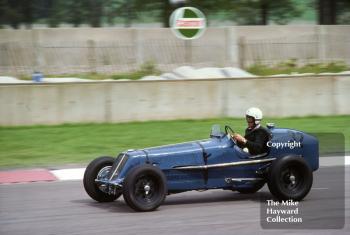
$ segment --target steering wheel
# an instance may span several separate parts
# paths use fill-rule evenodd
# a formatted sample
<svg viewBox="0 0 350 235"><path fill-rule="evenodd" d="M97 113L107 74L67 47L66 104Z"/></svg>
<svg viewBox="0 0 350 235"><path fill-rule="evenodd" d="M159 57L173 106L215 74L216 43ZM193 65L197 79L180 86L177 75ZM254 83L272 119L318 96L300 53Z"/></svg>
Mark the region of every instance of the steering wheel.
<svg viewBox="0 0 350 235"><path fill-rule="evenodd" d="M233 129L229 126L227 125L225 125L225 133L228 134L234 134L235 133Z"/></svg>
<svg viewBox="0 0 350 235"><path fill-rule="evenodd" d="M235 132L234 131L230 126L226 125L225 126L225 132L227 136L229 134L232 141L237 145L237 141L231 138L231 134L232 136Z"/></svg>

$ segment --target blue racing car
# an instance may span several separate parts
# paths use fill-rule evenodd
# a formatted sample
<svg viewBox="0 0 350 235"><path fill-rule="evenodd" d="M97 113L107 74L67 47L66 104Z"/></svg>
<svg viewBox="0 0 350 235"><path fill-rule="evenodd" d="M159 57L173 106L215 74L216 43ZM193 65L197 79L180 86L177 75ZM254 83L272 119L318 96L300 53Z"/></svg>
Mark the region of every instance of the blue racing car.
<svg viewBox="0 0 350 235"><path fill-rule="evenodd" d="M314 136L296 130L279 128L275 128L273 124L268 124L266 129L270 134L270 139L267 143L268 151L258 155L252 155L238 146L231 136L234 132L229 126L225 126L225 132L220 131L220 125L214 125L208 139L170 145L134 150L130 150L120 153L116 158L110 157L100 157L94 160L87 166L84 176L83 182L86 191L91 198L99 202L110 202L115 200L123 194L125 202L136 211L149 211L154 210L161 205L167 195L193 190L221 189L237 191L241 193L255 193L267 183L270 191L278 200L302 200L308 193L311 188L313 180L313 171L317 170L319 166L318 141Z"/></svg>

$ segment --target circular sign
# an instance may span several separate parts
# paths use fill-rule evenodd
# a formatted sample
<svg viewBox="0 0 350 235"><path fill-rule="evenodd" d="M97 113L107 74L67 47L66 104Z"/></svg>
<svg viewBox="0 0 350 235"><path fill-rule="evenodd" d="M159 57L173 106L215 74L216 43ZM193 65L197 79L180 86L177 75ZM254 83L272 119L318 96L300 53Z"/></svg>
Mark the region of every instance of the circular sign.
<svg viewBox="0 0 350 235"><path fill-rule="evenodd" d="M204 32L206 28L206 20L204 15L201 11L196 8L192 7L182 7L177 9L171 14L170 19L170 26L174 34L179 38L187 40L199 38Z"/></svg>

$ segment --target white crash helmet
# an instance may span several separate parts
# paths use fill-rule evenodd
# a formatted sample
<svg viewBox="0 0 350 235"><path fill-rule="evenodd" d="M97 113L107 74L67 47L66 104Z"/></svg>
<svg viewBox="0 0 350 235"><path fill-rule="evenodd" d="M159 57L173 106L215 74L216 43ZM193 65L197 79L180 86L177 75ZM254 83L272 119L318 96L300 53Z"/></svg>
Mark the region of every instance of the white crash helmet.
<svg viewBox="0 0 350 235"><path fill-rule="evenodd" d="M255 124L258 125L262 119L263 118L263 114L261 110L260 109L255 107L253 107L249 108L246 112L246 116L248 116L254 118Z"/></svg>

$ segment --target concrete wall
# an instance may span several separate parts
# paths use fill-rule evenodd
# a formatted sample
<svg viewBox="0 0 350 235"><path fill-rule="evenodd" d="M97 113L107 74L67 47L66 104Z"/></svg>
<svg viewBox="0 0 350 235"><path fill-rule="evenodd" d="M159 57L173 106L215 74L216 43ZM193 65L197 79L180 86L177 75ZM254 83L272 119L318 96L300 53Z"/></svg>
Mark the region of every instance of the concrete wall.
<svg viewBox="0 0 350 235"><path fill-rule="evenodd" d="M10 75L31 74L35 69L47 74L75 73L88 72L115 73L137 69L143 63L147 61L154 61L162 71L167 71L182 65L193 65L198 67L209 66L221 67L226 66L248 66L254 63L276 63L294 58L304 62L315 62L344 61L350 65L350 26L327 26L310 25L306 26L240 26L220 28L208 28L201 38L190 41L186 41L176 38L169 28L56 28L25 30L0 29L0 75Z"/></svg>
<svg viewBox="0 0 350 235"><path fill-rule="evenodd" d="M210 118L226 116L231 117L241 117L247 108L253 106L260 107L266 116L290 116L350 114L350 76L311 76L303 77L257 78L198 80L158 81L95 82L79 83L9 85L0 84L0 125L5 126L44 124L78 123L95 122L119 122L172 119L191 119Z"/></svg>

